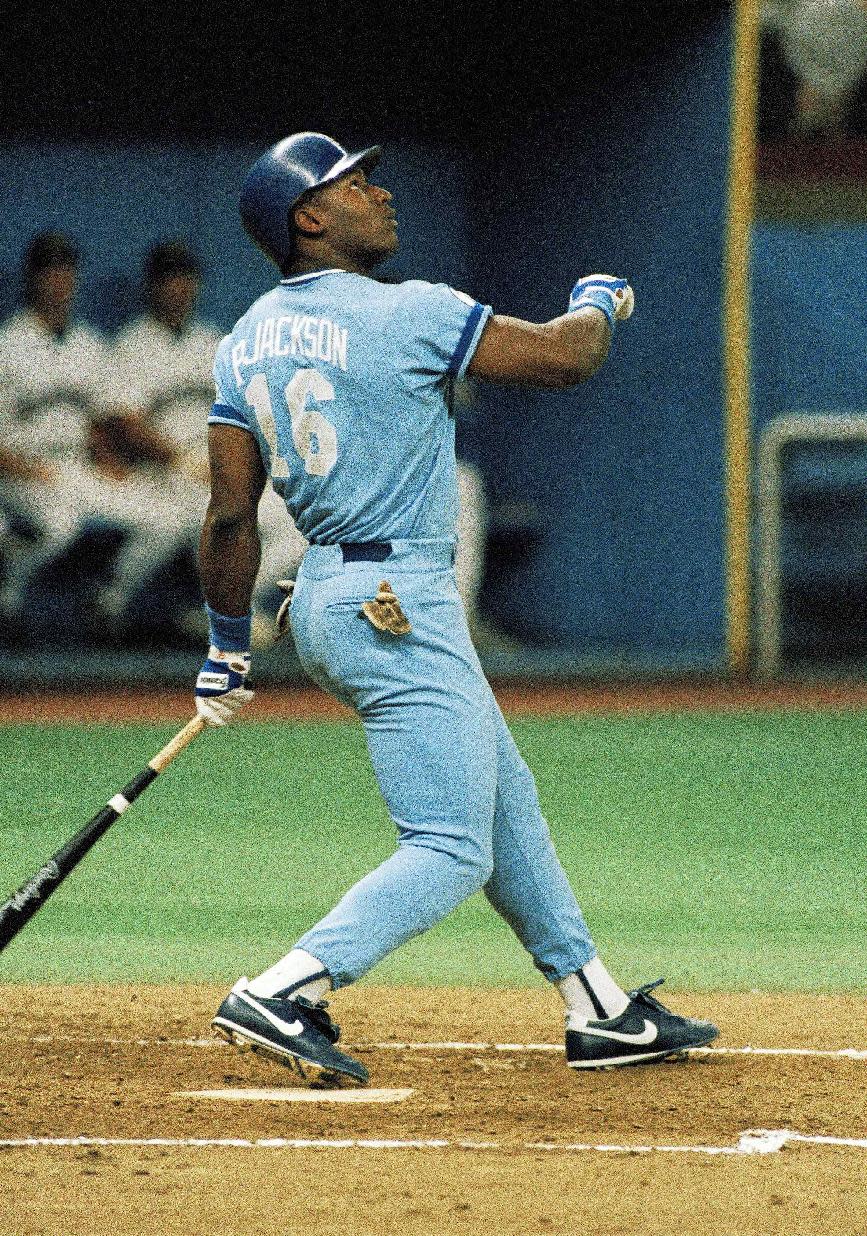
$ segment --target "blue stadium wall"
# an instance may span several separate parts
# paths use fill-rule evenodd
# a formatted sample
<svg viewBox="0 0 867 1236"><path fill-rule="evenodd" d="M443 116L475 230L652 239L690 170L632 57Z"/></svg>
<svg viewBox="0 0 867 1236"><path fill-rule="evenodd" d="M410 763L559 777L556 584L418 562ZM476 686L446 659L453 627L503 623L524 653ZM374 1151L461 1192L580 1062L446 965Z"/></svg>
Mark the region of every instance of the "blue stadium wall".
<svg viewBox="0 0 867 1236"><path fill-rule="evenodd" d="M865 378L865 344L867 337L867 303L864 296L865 256L867 252L867 225L850 223L795 224L760 220L753 227L752 277L753 319L752 324L753 418L756 435L760 435L774 417L834 412L832 413L867 414L867 382Z"/></svg>
<svg viewBox="0 0 867 1236"><path fill-rule="evenodd" d="M485 602L505 626L599 667L701 669L725 665L724 464L721 313L729 148L730 28L723 23L616 83L611 76L577 89L573 108L552 117L551 124L480 156L426 145L387 151L381 171L402 215L404 248L394 273L447 280L493 303L496 310L540 320L561 313L574 278L600 269L630 276L639 306L633 321L619 328L607 366L590 384L565 395L482 389L465 438L486 473L495 505L517 500L538 509L540 538L514 572L493 570L486 585ZM80 311L109 330L136 308L137 270L150 243L171 236L188 237L205 261L202 313L224 328L273 280L270 267L248 244L236 218L236 191L253 149L0 145L0 300L10 307L23 246L32 233L47 226L68 230L79 239L85 256Z"/></svg>
<svg viewBox="0 0 867 1236"><path fill-rule="evenodd" d="M525 614L545 639L572 646L592 663L700 668L723 664L725 657L724 504L722 350L723 259L727 216L731 31L726 21L697 41L678 44L662 59L623 81L601 74L595 92L585 91L570 113L506 151L493 177L487 217L477 229L474 246L492 276L481 286L499 310L541 319L562 311L573 276L597 270L627 275L635 285L638 307L633 321L618 328L608 363L592 382L572 393L552 395L498 391L484 399L486 431L478 447L508 498L530 495L544 512L545 537L517 591L506 579L492 601L507 622L526 622Z"/></svg>
<svg viewBox="0 0 867 1236"><path fill-rule="evenodd" d="M757 444L776 418L833 414L866 417L865 354L867 314L863 291L867 225L860 223L799 224L761 219L753 227L752 272L752 389L753 433ZM781 455L779 591L772 612L779 615L779 637L767 636L763 647L777 647L782 668L829 666L863 677L867 649L867 451L863 442L837 443L790 445ZM766 592L761 587L759 452L754 450L754 617L758 639L768 610Z"/></svg>

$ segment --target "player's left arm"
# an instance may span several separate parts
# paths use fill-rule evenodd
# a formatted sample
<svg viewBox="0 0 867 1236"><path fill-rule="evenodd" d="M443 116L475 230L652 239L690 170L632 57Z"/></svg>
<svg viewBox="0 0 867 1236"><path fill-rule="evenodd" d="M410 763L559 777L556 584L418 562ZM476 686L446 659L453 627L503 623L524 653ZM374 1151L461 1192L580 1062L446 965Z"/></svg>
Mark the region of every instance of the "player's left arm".
<svg viewBox="0 0 867 1236"><path fill-rule="evenodd" d="M534 323L502 315L492 315L487 322L467 370L469 375L497 382L533 385L552 388L570 387L587 380L597 372L607 357L616 321L630 317L634 303L634 295L626 280L606 275L592 275L581 279L574 287L566 314L545 323Z"/></svg>

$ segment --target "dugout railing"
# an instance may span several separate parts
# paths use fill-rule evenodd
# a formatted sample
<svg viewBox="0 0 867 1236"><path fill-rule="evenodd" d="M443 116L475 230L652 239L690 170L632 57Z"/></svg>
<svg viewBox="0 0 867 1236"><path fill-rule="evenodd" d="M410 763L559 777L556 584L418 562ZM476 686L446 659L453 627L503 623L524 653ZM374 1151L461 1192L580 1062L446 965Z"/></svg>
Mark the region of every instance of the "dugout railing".
<svg viewBox="0 0 867 1236"><path fill-rule="evenodd" d="M757 674L768 679L807 666L842 669L867 666L867 416L829 412L777 418L768 425L759 441L756 464L755 659Z"/></svg>

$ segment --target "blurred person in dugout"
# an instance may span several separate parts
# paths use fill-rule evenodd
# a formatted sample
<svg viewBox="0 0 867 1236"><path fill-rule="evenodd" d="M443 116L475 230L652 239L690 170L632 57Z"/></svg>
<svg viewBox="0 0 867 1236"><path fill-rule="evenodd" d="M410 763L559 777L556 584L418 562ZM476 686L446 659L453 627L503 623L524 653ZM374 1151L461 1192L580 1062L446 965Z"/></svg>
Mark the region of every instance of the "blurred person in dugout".
<svg viewBox="0 0 867 1236"><path fill-rule="evenodd" d="M110 567L112 588L129 595L145 581L171 546L154 488L133 475L131 468L113 455L105 429L112 408L109 346L100 334L72 316L78 281L79 251L72 240L60 232L42 232L32 239L23 260L23 305L0 326L0 505L8 525L27 532L5 546L0 605L5 626L27 626L26 604L29 586L88 528L109 526L121 534L121 545ZM89 604L101 618L100 596L95 582Z"/></svg>
<svg viewBox="0 0 867 1236"><path fill-rule="evenodd" d="M863 126L865 103L865 74L867 70L867 0L766 0L761 9L763 36L762 95L763 126L777 131L764 135L835 139Z"/></svg>
<svg viewBox="0 0 867 1236"><path fill-rule="evenodd" d="M116 398L131 410L114 424L119 451L162 480L167 503L185 523L191 545L197 544L209 498L206 421L214 399L213 362L222 333L195 316L203 276L199 260L182 241L168 241L155 245L146 256L143 274L145 311L121 331L115 341ZM258 512L262 545L261 581L254 598L253 644L261 648L273 642L273 614L283 597L275 588L277 579L294 578L308 544L288 515L282 500L269 485L263 493ZM478 617L477 599L481 583L486 533L484 488L480 471L468 462L458 461L460 509L456 576L471 625L481 643L490 643L498 637ZM470 393L466 383L454 393L457 413L469 409ZM199 603L180 619L192 628L202 621Z"/></svg>
<svg viewBox="0 0 867 1236"><path fill-rule="evenodd" d="M113 424L117 448L162 486L164 501L180 522L189 548L195 554L209 497L206 421L214 400L213 363L222 333L196 315L202 279L201 265L195 254L180 240L157 243L146 255L143 272L144 312L122 328L115 341L116 398L129 410ZM285 506L273 490L265 490L259 509L262 544L261 584L254 599L254 645L260 648L273 640L273 626L270 616L282 598L275 581L294 573L307 544L286 514ZM198 596L189 612L180 616L180 624L189 623L191 635L201 620L201 601Z"/></svg>

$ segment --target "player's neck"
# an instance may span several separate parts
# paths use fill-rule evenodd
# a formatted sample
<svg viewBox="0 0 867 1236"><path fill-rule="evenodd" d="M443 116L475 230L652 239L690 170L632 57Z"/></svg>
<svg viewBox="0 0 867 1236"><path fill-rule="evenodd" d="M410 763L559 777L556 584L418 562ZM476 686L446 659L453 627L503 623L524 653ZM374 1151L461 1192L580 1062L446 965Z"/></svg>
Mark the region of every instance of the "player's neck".
<svg viewBox="0 0 867 1236"><path fill-rule="evenodd" d="M48 332L60 338L64 335L69 325L70 315L66 308L47 304L32 304L27 307L31 313Z"/></svg>
<svg viewBox="0 0 867 1236"><path fill-rule="evenodd" d="M319 271L337 269L357 274L368 275L376 263L367 261L361 256L351 255L329 246L317 246L315 252L304 252L296 254L289 266L283 271L284 277L293 277Z"/></svg>
<svg viewBox="0 0 867 1236"><path fill-rule="evenodd" d="M186 333L190 319L186 314L180 315L151 308L149 312L152 319L161 326L171 333L179 337Z"/></svg>

